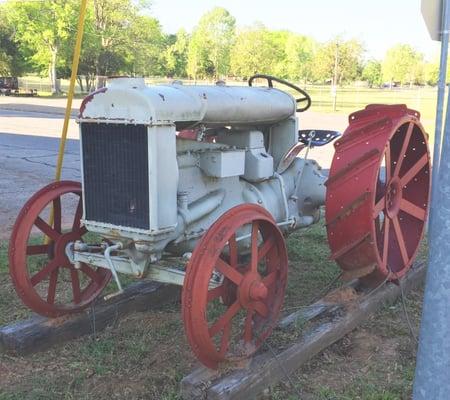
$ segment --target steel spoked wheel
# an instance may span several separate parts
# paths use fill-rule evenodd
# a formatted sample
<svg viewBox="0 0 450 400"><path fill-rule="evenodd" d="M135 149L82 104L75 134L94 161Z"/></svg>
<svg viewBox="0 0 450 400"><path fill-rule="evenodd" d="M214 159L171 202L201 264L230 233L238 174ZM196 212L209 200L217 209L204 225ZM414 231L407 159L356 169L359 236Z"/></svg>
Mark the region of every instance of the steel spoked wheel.
<svg viewBox="0 0 450 400"><path fill-rule="evenodd" d="M336 150L327 184L326 217L329 243L335 260L339 263L348 277L363 277L369 283L377 283L384 279L397 279L405 275L411 266L417 253L423 234L428 211L431 167L426 135L420 123L418 113L403 106L369 106L364 110L350 116L350 125L340 141L336 142Z"/></svg>
<svg viewBox="0 0 450 400"><path fill-rule="evenodd" d="M35 312L44 316L55 317L79 311L88 305L98 296L109 281L111 275L109 270L93 267L82 263L79 269L75 268L66 255L66 248L70 242L81 240L87 232L85 227L81 225L82 209L81 186L78 182L62 181L48 185L33 195L21 210L14 226L10 242L9 254L10 274L17 292L25 304ZM52 227L46 222L53 206L54 221Z"/></svg>
<svg viewBox="0 0 450 400"><path fill-rule="evenodd" d="M183 288L182 307L183 319L188 340L193 351L199 360L208 367L215 369L221 362L241 360L253 354L270 334L275 325L283 302L286 284L288 261L284 239L270 214L260 206L249 204L234 207L227 212L212 225L197 245L189 263Z"/></svg>

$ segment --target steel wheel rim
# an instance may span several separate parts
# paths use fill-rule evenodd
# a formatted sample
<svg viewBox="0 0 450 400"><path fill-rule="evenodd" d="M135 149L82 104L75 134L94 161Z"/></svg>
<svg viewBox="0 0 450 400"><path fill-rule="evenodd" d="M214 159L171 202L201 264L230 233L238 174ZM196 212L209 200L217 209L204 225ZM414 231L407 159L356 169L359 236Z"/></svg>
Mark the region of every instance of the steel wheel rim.
<svg viewBox="0 0 450 400"><path fill-rule="evenodd" d="M343 270L345 279L362 278L368 285L376 285L386 279L395 280L405 275L410 268L418 251L424 232L429 203L431 167L426 135L420 122L420 114L416 111L408 109L403 105L369 105L365 109L349 115L350 123L343 136L335 144L336 150L327 182L326 209L326 222L328 239L333 258ZM389 166L384 171L384 165Z"/></svg>
<svg viewBox="0 0 450 400"><path fill-rule="evenodd" d="M186 333L192 349L199 360L205 365L216 369L221 362L234 362L248 357L256 351L273 330L283 302L287 275L287 257L285 243L282 235L269 213L257 205L242 205L231 209L214 223L198 244L189 263L183 289L182 308ZM262 273L256 257L250 257L250 261L239 266L238 251L235 239L237 228L252 223L251 244L251 255L257 254L266 265L266 269ZM230 303L215 321L208 319L208 305L218 300L224 293ZM214 270L221 272L228 281L217 288L208 290L209 278ZM236 294L231 296L223 292L230 281L236 286ZM237 330L238 341L233 340L235 324L240 319L243 328ZM223 251L225 247L230 250L227 260L223 259ZM257 238L263 237L263 243L258 247ZM244 312L246 318L238 318L240 310Z"/></svg>
<svg viewBox="0 0 450 400"><path fill-rule="evenodd" d="M380 184L380 177L381 163L374 193L374 215L373 234L376 239L379 267L383 274L394 280L404 276L411 266L419 249L419 244L423 235L428 211L430 179L430 159L426 140L421 126L412 120L402 124L394 131L387 144L383 157L385 168L386 182Z"/></svg>
<svg viewBox="0 0 450 400"><path fill-rule="evenodd" d="M111 275L109 270L95 269L83 263L79 273L65 256L65 245L70 241L80 239L86 233L86 229L81 225L82 207L81 186L78 182L62 181L46 186L32 196L21 210L14 226L10 241L9 254L10 274L17 293L24 303L35 312L44 316L55 317L70 313L78 312L87 306L98 296L109 281ZM67 233L62 231L61 197L68 194L72 194L79 197L71 228ZM70 284L72 292L72 302L67 304L57 303L58 282L61 284L61 273L62 269L67 269L70 276ZM42 239L46 233L51 239L50 244L42 244L43 240L38 244L29 244L30 237L33 227L37 227L42 233ZM28 258L36 255L48 257L44 267L37 272L31 273L29 269L31 266ZM50 227L40 214L52 202L55 212L54 225ZM44 282L48 279L47 293L40 294L36 287ZM80 275L86 275L91 281L82 289L80 285Z"/></svg>

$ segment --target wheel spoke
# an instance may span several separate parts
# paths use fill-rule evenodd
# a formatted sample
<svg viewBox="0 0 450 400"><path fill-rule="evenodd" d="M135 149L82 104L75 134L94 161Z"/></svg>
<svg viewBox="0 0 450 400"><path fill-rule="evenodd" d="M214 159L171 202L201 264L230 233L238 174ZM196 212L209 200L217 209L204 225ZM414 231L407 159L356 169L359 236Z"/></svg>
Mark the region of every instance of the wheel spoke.
<svg viewBox="0 0 450 400"><path fill-rule="evenodd" d="M391 178L391 152L390 143L388 142L386 147L385 154L385 164L386 180L386 184Z"/></svg>
<svg viewBox="0 0 450 400"><path fill-rule="evenodd" d="M208 291L207 296L207 301L209 302L224 295L224 286L222 285L219 286L214 288Z"/></svg>
<svg viewBox="0 0 450 400"><path fill-rule="evenodd" d="M231 324L232 319L238 312L241 309L239 301L235 301L227 310L209 329L209 333L210 337L213 337L218 333L224 329L226 325Z"/></svg>
<svg viewBox="0 0 450 400"><path fill-rule="evenodd" d="M243 278L242 274L240 274L237 270L233 268L227 263L222 259L219 257L216 263L216 269L230 280L236 284L236 285L240 285L241 282Z"/></svg>
<svg viewBox="0 0 450 400"><path fill-rule="evenodd" d="M414 122L410 122L404 139L401 151L398 158L396 166L394 172L394 176L399 176L399 175L403 161L405 157L406 151L409 145L414 126Z"/></svg>
<svg viewBox="0 0 450 400"><path fill-rule="evenodd" d="M220 355L223 357L227 353L229 345L229 342L231 334L231 327L232 325L233 324L229 323L224 327L221 340L220 351Z"/></svg>
<svg viewBox="0 0 450 400"><path fill-rule="evenodd" d="M408 171L401 179L401 183L402 187L409 183L420 171L424 167L428 164L428 155L426 152Z"/></svg>
<svg viewBox="0 0 450 400"><path fill-rule="evenodd" d="M257 221L254 221L252 225L251 242L251 259L250 270L254 272L258 271L257 270L258 262L258 237L259 225Z"/></svg>
<svg viewBox="0 0 450 400"><path fill-rule="evenodd" d="M267 305L260 301L255 303L254 304L254 308L258 314L260 314L262 317L267 318L269 315L269 311Z"/></svg>
<svg viewBox="0 0 450 400"><path fill-rule="evenodd" d="M93 281L99 285L101 285L103 280L101 275L96 271L92 269L92 268L85 264L82 264L80 270L81 271L89 277Z"/></svg>
<svg viewBox="0 0 450 400"><path fill-rule="evenodd" d="M373 217L374 219L378 217L380 213L384 210L385 206L385 197L383 196L375 205L373 213Z"/></svg>
<svg viewBox="0 0 450 400"><path fill-rule="evenodd" d="M244 325L244 332L243 339L244 337L244 342L248 343L252 341L253 336L252 327L253 320L254 310L248 310Z"/></svg>
<svg viewBox="0 0 450 400"><path fill-rule="evenodd" d="M41 282L44 279L51 273L56 269L58 268L57 259L56 261L55 259L50 261L47 265L34 275L30 278L30 279L32 286L34 286Z"/></svg>
<svg viewBox="0 0 450 400"><path fill-rule="evenodd" d="M274 271L269 274L262 279L262 283L267 287L269 287L275 283L276 281L277 275L277 271Z"/></svg>
<svg viewBox="0 0 450 400"><path fill-rule="evenodd" d="M390 219L386 217L384 220L384 224L383 243L383 254L382 261L384 266L387 266L388 258L389 239L390 225Z"/></svg>
<svg viewBox="0 0 450 400"><path fill-rule="evenodd" d="M78 272L75 268L71 268L70 270L72 286L73 298L74 303L76 304L80 303L81 299L80 283L79 280Z"/></svg>
<svg viewBox="0 0 450 400"><path fill-rule="evenodd" d="M26 254L29 255L47 254L49 250L49 245L30 245L28 246L27 247Z"/></svg>
<svg viewBox="0 0 450 400"><path fill-rule="evenodd" d="M266 240L264 241L263 245L259 248L258 255L258 262L262 260L265 257L275 244L275 240L273 236L271 236Z"/></svg>
<svg viewBox="0 0 450 400"><path fill-rule="evenodd" d="M400 202L400 209L418 219L422 221L424 221L426 217L426 210L418 206L403 198L402 198Z"/></svg>
<svg viewBox="0 0 450 400"><path fill-rule="evenodd" d="M395 217L392 221L393 221L394 230L397 238L397 240L401 255L404 265L408 264L409 259L405 243L398 218L399 217Z"/></svg>
<svg viewBox="0 0 450 400"><path fill-rule="evenodd" d="M47 296L47 303L52 304L54 304L54 300L55 300L57 281L58 277L59 269L56 269L51 272Z"/></svg>
<svg viewBox="0 0 450 400"><path fill-rule="evenodd" d="M237 268L238 264L238 251L236 239L236 235L234 233L230 238L228 242L229 248L230 263L232 268Z"/></svg>
<svg viewBox="0 0 450 400"><path fill-rule="evenodd" d="M42 218L38 216L35 221L34 225L45 234L54 241L55 241L59 238L60 234L47 224Z"/></svg>
<svg viewBox="0 0 450 400"><path fill-rule="evenodd" d="M80 197L75 214L72 226L72 231L76 231L80 229L81 225L82 211L83 213L82 204L82 198Z"/></svg>
<svg viewBox="0 0 450 400"><path fill-rule="evenodd" d="M54 228L56 232L61 233L62 231L62 224L61 220L62 218L61 205L61 201L60 197L56 197L53 201L53 208Z"/></svg>

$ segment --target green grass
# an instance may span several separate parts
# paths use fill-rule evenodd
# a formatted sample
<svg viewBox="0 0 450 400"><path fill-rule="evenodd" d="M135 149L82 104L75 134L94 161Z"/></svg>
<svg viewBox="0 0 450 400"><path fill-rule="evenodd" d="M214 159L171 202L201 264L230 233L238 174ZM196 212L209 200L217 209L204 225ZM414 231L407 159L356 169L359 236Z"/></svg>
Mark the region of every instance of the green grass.
<svg viewBox="0 0 450 400"><path fill-rule="evenodd" d="M13 357L0 354L0 400L37 399L93 399L106 400L124 398L171 400L179 400L179 384L183 376L189 372L196 363L186 342L178 304L171 304L152 312L131 314L104 331L57 346L48 351L24 357ZM357 330L331 347L294 373L292 377L298 390L308 399L327 400L344 400L351 399L376 400L407 399L410 393L413 376L415 346L411 341L399 302L373 316ZM323 222L309 228L295 232L287 240L290 261L288 287L285 304L286 314L303 305L310 303L315 296L323 291L339 272L338 267L331 261ZM20 304L13 291L6 297L11 288L7 271L6 246L4 241L0 246L0 299L5 298L0 307L3 320L14 319ZM309 322L300 321L291 332L276 331L270 339L273 348L281 347L304 331ZM292 400L297 398L289 383L283 382L269 390L268 399ZM420 292L408 296L407 303L413 323L417 325L420 314Z"/></svg>

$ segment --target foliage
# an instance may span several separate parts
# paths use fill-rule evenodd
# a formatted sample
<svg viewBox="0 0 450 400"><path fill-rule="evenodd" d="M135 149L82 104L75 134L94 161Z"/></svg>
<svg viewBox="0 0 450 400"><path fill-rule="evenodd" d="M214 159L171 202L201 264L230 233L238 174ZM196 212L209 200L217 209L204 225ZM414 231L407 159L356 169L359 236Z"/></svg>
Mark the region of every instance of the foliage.
<svg viewBox="0 0 450 400"><path fill-rule="evenodd" d="M313 74L315 80L323 82L330 81L335 85L354 80L358 78L361 72L362 58L364 49L362 43L356 39L344 40L340 37L337 37L319 47L314 61Z"/></svg>
<svg viewBox="0 0 450 400"><path fill-rule="evenodd" d="M14 27L6 18L0 18L0 76L17 76L26 71L26 65L25 61L21 55L18 44L14 40L14 34L15 32ZM0 4L0 15L5 15L6 10L2 11L5 7Z"/></svg>
<svg viewBox="0 0 450 400"><path fill-rule="evenodd" d="M362 79L368 82L369 86L371 87L376 86L380 86L382 83L382 66L380 62L376 60L369 60L364 67L362 73Z"/></svg>
<svg viewBox="0 0 450 400"><path fill-rule="evenodd" d="M186 72L188 56L189 41L190 39L188 33L184 29L180 29L175 36L173 42L169 44L165 54L165 60L166 64L165 66L167 75L171 76L184 77L186 76Z"/></svg>
<svg viewBox="0 0 450 400"><path fill-rule="evenodd" d="M270 32L261 24L257 24L252 27L240 30L237 35L234 45L231 50L230 56L231 60L230 70L231 74L237 77L247 78L257 73L272 74L273 72L272 68L276 62L273 42L271 41Z"/></svg>
<svg viewBox="0 0 450 400"><path fill-rule="evenodd" d="M126 64L125 68L128 74L144 76L161 75L165 73L164 67L165 59L164 55L166 38L163 34L158 20L147 16L137 15L129 28L127 40L129 41L126 53L124 50Z"/></svg>
<svg viewBox="0 0 450 400"><path fill-rule="evenodd" d="M312 79L313 75L313 62L316 49L316 44L314 40L306 36L301 35L291 34L288 38L286 44L286 68L287 76L293 79L308 81Z"/></svg>
<svg viewBox="0 0 450 400"><path fill-rule="evenodd" d="M217 78L227 75L229 71L230 57L230 52L235 36L235 19L228 11L220 7L216 7L202 16L197 27L193 31L191 40L189 44L187 72L190 77L199 78L210 76Z"/></svg>
<svg viewBox="0 0 450 400"><path fill-rule="evenodd" d="M74 25L79 6L79 2L75 0L64 1L62 0L53 0L42 2L17 2L11 1L5 4L5 13L10 23L14 25L15 29L15 41L25 54L31 54L29 61L40 72L47 71L52 84L52 92L58 92L56 70L61 61L58 57L60 52L68 43L70 38L73 34L72 29Z"/></svg>
<svg viewBox="0 0 450 400"><path fill-rule="evenodd" d="M435 85L438 83L439 73L439 64L438 62L434 63L429 62L424 65L424 79L427 84L431 85Z"/></svg>
<svg viewBox="0 0 450 400"><path fill-rule="evenodd" d="M421 83L423 80L423 55L414 50L411 45L404 44L400 44L389 49L384 60L382 65L383 79L387 82L398 82L402 84L408 83L411 85L414 83Z"/></svg>
<svg viewBox="0 0 450 400"><path fill-rule="evenodd" d="M220 78L231 76L244 79L256 73L265 73L296 81L328 83L339 85L359 79L367 81L370 86L379 86L383 82L399 82L403 84L423 84L436 85L438 76L438 64L434 62L425 63L423 55L408 45L396 45L388 51L383 61L375 60L363 61L364 49L360 40L337 37L320 45L313 38L284 30L271 31L260 23L244 28L237 29L234 17L226 9L217 7L203 15L191 34L182 29L175 34L164 34L158 20L151 16L150 2L146 0L92 0L88 5L78 75L78 82L84 92L103 84L101 77L115 75L189 77L196 79ZM0 5L0 13L8 17L0 20L0 75L19 75L25 72L48 74L52 82L54 92L58 92L57 79L70 77L79 10L79 0L56 0L24 2L8 0Z"/></svg>

